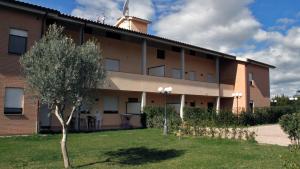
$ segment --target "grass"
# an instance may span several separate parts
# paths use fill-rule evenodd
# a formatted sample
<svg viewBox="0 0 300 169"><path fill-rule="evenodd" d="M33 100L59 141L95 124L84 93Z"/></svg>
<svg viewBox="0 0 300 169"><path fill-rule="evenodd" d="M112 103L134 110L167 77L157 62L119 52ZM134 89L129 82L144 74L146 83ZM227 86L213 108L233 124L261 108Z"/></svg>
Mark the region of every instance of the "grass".
<svg viewBox="0 0 300 169"><path fill-rule="evenodd" d="M152 129L143 129L139 130L115 131L81 134L69 134L69 151L73 168L101 168L105 169L126 168L150 168L157 169L161 168L165 169L188 168L202 169L211 168L228 168L232 169L237 168L271 168L269 169L282 168L283 161L279 156L289 157L289 150L285 147L266 145L259 145L255 143L244 142L229 140L224 140L205 138L183 138L179 139L172 135L166 137L162 136L160 130ZM20 137L0 138L0 168L62 168L63 166L61 158L59 145L60 135L38 136Z"/></svg>

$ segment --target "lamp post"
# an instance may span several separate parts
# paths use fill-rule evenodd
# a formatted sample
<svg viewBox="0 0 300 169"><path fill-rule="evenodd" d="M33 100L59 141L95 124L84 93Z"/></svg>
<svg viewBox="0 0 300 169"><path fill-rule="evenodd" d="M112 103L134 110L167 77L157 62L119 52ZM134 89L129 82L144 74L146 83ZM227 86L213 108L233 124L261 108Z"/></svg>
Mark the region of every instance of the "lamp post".
<svg viewBox="0 0 300 169"><path fill-rule="evenodd" d="M237 102L237 115L239 112L238 99L242 97L242 93L238 92L236 92L231 95L235 98L236 98Z"/></svg>
<svg viewBox="0 0 300 169"><path fill-rule="evenodd" d="M277 102L278 101L274 98L272 99L271 100L272 106L276 106Z"/></svg>
<svg viewBox="0 0 300 169"><path fill-rule="evenodd" d="M159 91L160 93L165 95L165 101L164 116L164 127L163 134L166 135L167 135L168 131L167 122L167 95L171 93L172 91L172 87L168 87L164 88L163 87L159 87L158 89L158 93Z"/></svg>

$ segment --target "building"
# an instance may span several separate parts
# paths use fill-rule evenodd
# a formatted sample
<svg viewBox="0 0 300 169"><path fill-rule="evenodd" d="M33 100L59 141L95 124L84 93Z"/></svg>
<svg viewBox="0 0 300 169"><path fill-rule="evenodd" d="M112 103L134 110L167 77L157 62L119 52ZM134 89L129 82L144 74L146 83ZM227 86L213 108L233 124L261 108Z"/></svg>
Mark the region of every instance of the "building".
<svg viewBox="0 0 300 169"><path fill-rule="evenodd" d="M159 106L165 104L164 97L157 92L157 88L172 86L173 92L167 99L167 104L174 106L178 113L183 114L182 110L184 106L201 107L220 109L231 109L238 113L244 110L250 110L254 107L264 107L270 105L270 92L269 69L274 67L270 65L249 59L243 59L227 54L147 34L147 27L150 22L139 18L126 16L119 19L115 26L111 26L63 14L56 10L16 1L6 0L0 0L0 34L1 38L0 49L0 135L17 134L32 134L44 129L59 130L59 124L54 116L48 116L47 106L40 104L27 89L25 81L22 77L20 72L19 57L25 52L44 34L50 24L56 23L65 27L65 33L73 39L78 45L91 38L94 37L100 42L108 75L105 85L94 92L95 102L88 112L84 110L74 116L72 128L76 130L85 130L94 125L90 119L94 117L96 112L101 112L102 121L101 128L117 128L128 119L132 127L140 127L140 113L144 106L149 105ZM240 93L239 97L233 97L233 93Z"/></svg>

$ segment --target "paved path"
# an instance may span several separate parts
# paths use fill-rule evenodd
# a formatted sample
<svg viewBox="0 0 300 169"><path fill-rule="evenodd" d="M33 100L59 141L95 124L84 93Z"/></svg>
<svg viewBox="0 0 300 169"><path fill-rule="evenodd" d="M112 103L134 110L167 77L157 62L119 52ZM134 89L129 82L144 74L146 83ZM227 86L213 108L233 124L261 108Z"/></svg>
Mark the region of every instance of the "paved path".
<svg viewBox="0 0 300 169"><path fill-rule="evenodd" d="M251 127L250 129L254 130L257 134L256 139L257 142L263 144L271 144L283 146L287 146L292 143L291 142L287 134L285 134L279 125L262 125L264 126L259 126Z"/></svg>

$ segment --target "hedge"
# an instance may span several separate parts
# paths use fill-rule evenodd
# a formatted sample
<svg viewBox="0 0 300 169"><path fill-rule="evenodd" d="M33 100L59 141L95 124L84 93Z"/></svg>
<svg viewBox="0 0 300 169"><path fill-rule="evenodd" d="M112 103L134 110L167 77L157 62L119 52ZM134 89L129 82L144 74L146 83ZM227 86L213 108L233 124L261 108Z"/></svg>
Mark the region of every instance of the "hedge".
<svg viewBox="0 0 300 169"><path fill-rule="evenodd" d="M164 107L146 106L144 109L144 116L145 117L141 118L145 120L144 123L147 128L163 128L164 122L164 113L165 109ZM177 131L182 121L179 114L177 113L173 107L167 107L167 122L169 130L170 131Z"/></svg>

